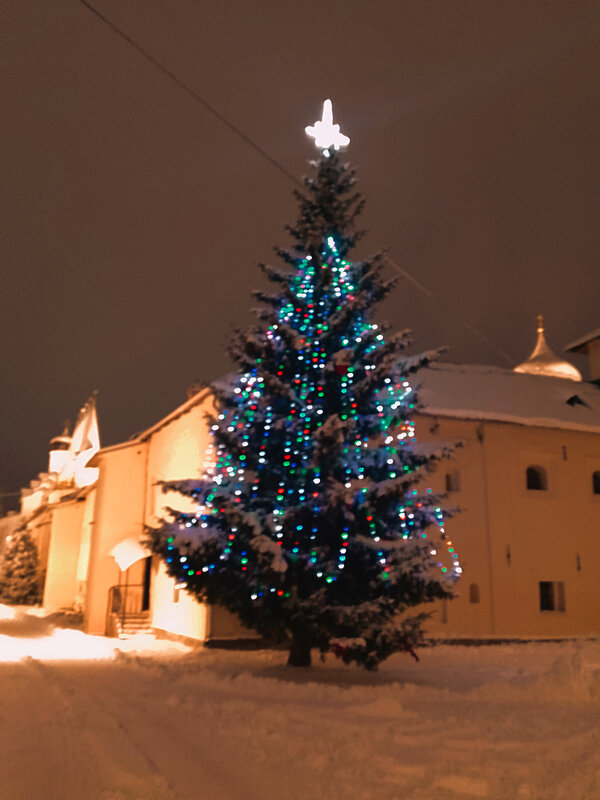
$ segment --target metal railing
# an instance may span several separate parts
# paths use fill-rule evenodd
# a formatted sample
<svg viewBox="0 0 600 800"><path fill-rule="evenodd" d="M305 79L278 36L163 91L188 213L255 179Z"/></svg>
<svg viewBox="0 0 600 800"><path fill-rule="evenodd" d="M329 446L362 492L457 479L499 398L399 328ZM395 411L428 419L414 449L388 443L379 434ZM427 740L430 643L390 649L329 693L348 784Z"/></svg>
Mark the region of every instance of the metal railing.
<svg viewBox="0 0 600 800"><path fill-rule="evenodd" d="M123 629L128 616L141 614L143 612L144 596L144 584L126 584L113 586L109 588L106 618L106 635L114 637L118 635L118 626Z"/></svg>

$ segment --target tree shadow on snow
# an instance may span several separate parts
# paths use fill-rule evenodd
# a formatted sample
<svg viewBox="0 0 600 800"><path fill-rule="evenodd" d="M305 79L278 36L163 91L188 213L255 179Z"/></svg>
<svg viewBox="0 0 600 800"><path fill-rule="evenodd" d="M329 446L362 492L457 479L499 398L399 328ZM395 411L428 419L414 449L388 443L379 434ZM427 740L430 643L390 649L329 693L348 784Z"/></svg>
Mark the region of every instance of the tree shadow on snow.
<svg viewBox="0 0 600 800"><path fill-rule="evenodd" d="M229 650L226 656L224 651L213 650L211 654L215 660L215 664L210 664L211 658L205 650L202 656L202 664L210 668L217 668L220 674L225 674L234 679L243 673L258 678L274 679L285 683L331 685L349 689L354 686L374 686L411 683L419 685L428 683L427 679L419 671L419 665L408 654L403 662L404 656L399 656L394 659L394 663L383 663L378 671L373 672L354 665L345 665L332 654L327 654L323 662L317 652L313 652L313 665L309 667L291 667L286 664L287 652L272 650L259 650L234 653Z"/></svg>

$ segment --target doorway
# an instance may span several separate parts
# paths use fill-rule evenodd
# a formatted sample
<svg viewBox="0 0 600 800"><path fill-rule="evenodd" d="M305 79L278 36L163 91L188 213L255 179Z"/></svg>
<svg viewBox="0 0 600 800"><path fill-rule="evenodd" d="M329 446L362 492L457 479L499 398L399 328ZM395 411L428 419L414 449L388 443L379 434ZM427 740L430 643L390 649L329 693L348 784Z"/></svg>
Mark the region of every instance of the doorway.
<svg viewBox="0 0 600 800"><path fill-rule="evenodd" d="M150 607L151 570L152 568L152 556L149 556L144 559L143 572L142 604L142 611L148 611Z"/></svg>

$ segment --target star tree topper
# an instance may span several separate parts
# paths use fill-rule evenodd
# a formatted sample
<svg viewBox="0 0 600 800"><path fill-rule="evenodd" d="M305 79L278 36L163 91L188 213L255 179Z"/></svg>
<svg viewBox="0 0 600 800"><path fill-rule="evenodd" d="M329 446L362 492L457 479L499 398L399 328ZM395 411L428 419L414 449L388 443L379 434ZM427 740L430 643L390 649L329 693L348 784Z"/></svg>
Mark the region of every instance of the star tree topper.
<svg viewBox="0 0 600 800"><path fill-rule="evenodd" d="M305 130L307 134L315 139L315 145L325 151L332 147L337 150L342 146L348 145L350 140L346 135L341 134L339 124L333 124L332 103L330 99L324 101L322 120L315 122L314 126L306 126Z"/></svg>

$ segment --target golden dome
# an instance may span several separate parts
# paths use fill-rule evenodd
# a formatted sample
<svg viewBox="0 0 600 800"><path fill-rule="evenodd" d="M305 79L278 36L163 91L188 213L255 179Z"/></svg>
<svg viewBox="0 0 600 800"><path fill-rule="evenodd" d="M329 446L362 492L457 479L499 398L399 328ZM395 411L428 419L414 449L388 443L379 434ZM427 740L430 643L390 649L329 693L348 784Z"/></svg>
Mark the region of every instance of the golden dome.
<svg viewBox="0 0 600 800"><path fill-rule="evenodd" d="M536 346L528 359L514 368L515 372L559 378L580 382L582 378L580 371L569 362L561 359L552 352L545 339L544 332L543 315L537 315L537 332L538 336Z"/></svg>

